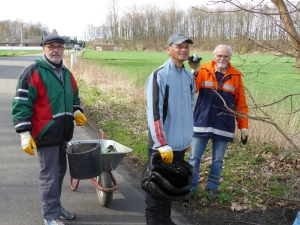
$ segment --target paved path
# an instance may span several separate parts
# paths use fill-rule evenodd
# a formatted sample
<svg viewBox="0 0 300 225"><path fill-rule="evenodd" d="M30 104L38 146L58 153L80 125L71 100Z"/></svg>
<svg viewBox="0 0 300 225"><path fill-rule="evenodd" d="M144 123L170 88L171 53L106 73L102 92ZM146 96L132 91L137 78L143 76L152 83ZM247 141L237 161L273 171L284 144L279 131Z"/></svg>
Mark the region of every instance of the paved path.
<svg viewBox="0 0 300 225"><path fill-rule="evenodd" d="M25 153L21 148L19 134L15 133L11 119L11 104L18 78L25 67L32 63L39 55L8 58L9 57L0 57L0 144L1 148L0 165L0 225L41 225L43 220L40 211L40 206L38 182L38 176L39 168L36 156L31 156ZM145 207L144 200L144 193L140 188L139 180L130 176L122 162L114 172L119 188L114 194L113 201L107 208L100 205L96 194L95 187L90 180L82 180L76 191L71 191L69 187L69 172L67 172L63 186L62 197L63 206L69 210L77 213L77 219L73 221L66 221L65 224L69 225L73 224L80 225L140 225L145 224L145 220L144 211ZM82 140L97 139L95 131L86 127L76 127L73 140ZM173 212L175 221L179 225L188 225L182 213Z"/></svg>

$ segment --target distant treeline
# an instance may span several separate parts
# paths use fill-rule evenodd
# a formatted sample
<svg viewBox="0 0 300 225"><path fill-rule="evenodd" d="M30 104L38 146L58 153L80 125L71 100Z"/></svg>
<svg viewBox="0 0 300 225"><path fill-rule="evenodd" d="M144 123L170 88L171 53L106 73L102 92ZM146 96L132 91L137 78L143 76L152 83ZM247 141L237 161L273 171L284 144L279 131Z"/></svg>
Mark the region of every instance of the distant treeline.
<svg viewBox="0 0 300 225"><path fill-rule="evenodd" d="M20 37L21 35L26 38L34 36L45 36L50 33L49 28L45 25L39 22L35 23L34 22L26 23L21 20L18 19L18 20L11 21L13 20L6 20L0 21L0 36L15 36Z"/></svg>
<svg viewBox="0 0 300 225"><path fill-rule="evenodd" d="M105 23L100 26L88 25L85 32L85 38L89 41L94 41L99 39L114 43L124 48L132 50L140 50L145 49L160 50L165 47L166 41L171 34L178 32L182 32L191 37L194 41L194 47L200 48L204 50L209 50L218 43L226 43L232 45L236 48L242 48L245 52L253 50L257 47L253 42L249 42L247 37L262 43L267 43L272 45L272 47L289 48L288 44L283 47L282 42L287 40L287 35L279 15L277 8L271 3L254 6L250 1L238 8L232 5L219 3L213 6L200 5L184 10L178 8L175 3L166 8L160 8L153 3L148 3L138 6L134 5L125 9L118 9L117 1L112 1L108 11ZM300 12L299 5L286 5L292 10L290 14L295 24L297 30L300 31ZM121 11L124 15L119 15Z"/></svg>

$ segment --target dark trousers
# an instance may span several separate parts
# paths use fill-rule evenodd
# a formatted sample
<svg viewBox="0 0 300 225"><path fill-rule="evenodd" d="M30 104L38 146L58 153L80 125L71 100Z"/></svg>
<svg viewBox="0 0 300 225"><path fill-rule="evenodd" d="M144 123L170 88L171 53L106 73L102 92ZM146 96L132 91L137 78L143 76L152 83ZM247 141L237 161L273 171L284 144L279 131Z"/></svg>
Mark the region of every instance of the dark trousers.
<svg viewBox="0 0 300 225"><path fill-rule="evenodd" d="M66 155L65 151L66 147L63 145L57 145L55 146L41 147L37 149L37 151L40 167L39 183L40 185L40 196L42 208L42 214L45 220L54 220L58 219L60 214L61 208L61 204L60 199L62 187L63 180L67 169Z"/></svg>
<svg viewBox="0 0 300 225"><path fill-rule="evenodd" d="M149 211L153 212L157 212L161 211L164 207L166 205L170 204L170 201L166 201L152 195L146 192L145 200L146 206L146 210ZM182 151L173 151L174 156L178 157L179 158L184 159L185 152L184 150ZM148 149L148 155L149 157L152 153L157 151L158 150Z"/></svg>

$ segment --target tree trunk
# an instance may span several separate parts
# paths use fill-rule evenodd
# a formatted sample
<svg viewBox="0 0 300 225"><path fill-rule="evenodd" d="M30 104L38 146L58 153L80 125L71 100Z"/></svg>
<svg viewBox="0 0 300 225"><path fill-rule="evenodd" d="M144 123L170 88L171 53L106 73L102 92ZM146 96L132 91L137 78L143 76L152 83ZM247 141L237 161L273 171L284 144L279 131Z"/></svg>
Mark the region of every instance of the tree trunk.
<svg viewBox="0 0 300 225"><path fill-rule="evenodd" d="M296 30L292 20L285 3L283 0L271 0L273 3L277 8L280 13L280 18L284 24L286 30L290 38L292 44L295 49L296 53L295 55L296 61L296 65L298 69L299 74L300 72L300 38Z"/></svg>

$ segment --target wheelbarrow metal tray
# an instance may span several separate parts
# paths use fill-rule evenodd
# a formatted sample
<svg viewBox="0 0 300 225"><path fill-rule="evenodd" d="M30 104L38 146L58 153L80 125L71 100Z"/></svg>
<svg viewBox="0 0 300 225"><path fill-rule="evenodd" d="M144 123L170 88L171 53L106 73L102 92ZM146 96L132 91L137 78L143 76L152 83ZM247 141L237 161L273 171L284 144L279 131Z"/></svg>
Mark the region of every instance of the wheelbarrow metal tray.
<svg viewBox="0 0 300 225"><path fill-rule="evenodd" d="M105 171L111 171L116 169L120 163L128 153L132 152L132 149L129 148L115 141L111 140L99 139L101 140L75 140L70 142L74 145L82 143L100 143L102 149L103 148L107 148L107 146L112 145L116 150L116 152L102 153L101 152L102 170Z"/></svg>

